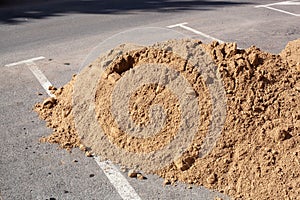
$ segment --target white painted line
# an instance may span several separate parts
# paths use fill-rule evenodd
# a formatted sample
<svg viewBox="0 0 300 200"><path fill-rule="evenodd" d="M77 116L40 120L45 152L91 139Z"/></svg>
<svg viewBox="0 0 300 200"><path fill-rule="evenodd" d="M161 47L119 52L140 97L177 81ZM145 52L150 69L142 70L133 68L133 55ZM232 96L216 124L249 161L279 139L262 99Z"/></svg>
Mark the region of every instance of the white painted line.
<svg viewBox="0 0 300 200"><path fill-rule="evenodd" d="M46 58L42 56L38 57L37 57L21 61L13 63L11 63L4 66L6 67L10 67L22 64L26 64L26 63L35 61L40 60Z"/></svg>
<svg viewBox="0 0 300 200"><path fill-rule="evenodd" d="M276 11L287 14L298 17L300 17L300 14L297 14L293 13L283 10L271 7L267 6L264 6L264 8L265 8Z"/></svg>
<svg viewBox="0 0 300 200"><path fill-rule="evenodd" d="M141 198L136 192L132 186L131 186L127 180L120 172L112 163L111 161L107 161L101 162L99 158L98 157L94 157L95 160L100 167L103 171L109 180L116 189L120 196L125 200L141 200Z"/></svg>
<svg viewBox="0 0 300 200"><path fill-rule="evenodd" d="M184 25L189 24L186 22L182 22L184 23L180 23L172 25L167 26L167 28L172 28Z"/></svg>
<svg viewBox="0 0 300 200"><path fill-rule="evenodd" d="M194 33L202 36L211 40L214 40L219 42L220 43L225 43L225 42L221 40L216 38L204 33L194 29L190 27L189 27L185 25L189 23L185 22L183 23L181 23L173 25L167 26L169 28L180 27L186 30L190 31Z"/></svg>
<svg viewBox="0 0 300 200"><path fill-rule="evenodd" d="M286 1L273 3L269 4L261 5L254 6L257 8L264 8L272 10L283 13L298 17L300 17L300 14L298 14L284 10L272 7L273 6L279 5L286 6L300 6L300 1L290 0L292 1Z"/></svg>
<svg viewBox="0 0 300 200"><path fill-rule="evenodd" d="M267 7L277 5L289 5L287 6L292 5L300 5L300 2L296 1L285 1L281 2L278 2L269 4L254 6L258 8L259 7Z"/></svg>
<svg viewBox="0 0 300 200"><path fill-rule="evenodd" d="M140 196L138 195L134 189L129 183L127 180L121 173L114 164L110 161L108 161L100 162L100 160L97 156L93 156L96 162L102 170L121 197L125 200L141 200ZM51 94L48 88L52 85L45 75L39 70L36 64L32 61L26 61L25 63L37 79L41 85L45 90L49 96L53 96L55 95Z"/></svg>
<svg viewBox="0 0 300 200"><path fill-rule="evenodd" d="M30 61L31 62L26 62L26 64L30 70L39 82L41 85L45 90L49 96L53 97L56 95L54 95L50 92L49 87L53 85L50 82L43 73L39 70L37 66L34 62Z"/></svg>
<svg viewBox="0 0 300 200"><path fill-rule="evenodd" d="M300 1L288 1L284 4L281 5L298 5L299 6L300 5Z"/></svg>

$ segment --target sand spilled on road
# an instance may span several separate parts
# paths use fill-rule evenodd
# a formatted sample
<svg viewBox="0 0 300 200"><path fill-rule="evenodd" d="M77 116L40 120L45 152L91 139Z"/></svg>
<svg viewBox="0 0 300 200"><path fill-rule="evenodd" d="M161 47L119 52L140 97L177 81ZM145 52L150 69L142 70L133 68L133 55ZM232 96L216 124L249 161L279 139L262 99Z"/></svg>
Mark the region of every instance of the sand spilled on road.
<svg viewBox="0 0 300 200"><path fill-rule="evenodd" d="M176 48L186 49L190 45L204 49L214 62L221 76L223 82L227 100L226 109L226 119L221 133L214 148L206 156L199 158L198 154L211 122L212 110L210 91L201 77L197 76L193 70L193 66L186 64L184 59L172 53L173 49L168 47L175 41L167 42L147 47L134 46L134 50L126 51L127 46L118 47L101 57L81 72L88 74L90 68L107 64L106 72L99 75L93 98L95 105L95 114L94 119L107 134L107 138L118 148L134 153L154 151L161 148L172 140L179 128L182 118L177 96L170 90L162 85L154 84L146 84L136 89L134 93L130 96L128 108L130 116L135 123L144 126L151 124L151 114L149 110L152 105L159 105L166 111L165 125L160 132L149 139L136 136L129 136L119 129L114 120L114 116L110 114L112 89L118 81L125 77L127 73L137 66L149 63L166 64L171 68L179 72L192 86L197 95L200 114L199 121L200 127L190 145L181 157L162 169L152 171L172 183L179 181L191 184L200 185L217 190L237 199L297 199L300 195L300 66L300 40L290 42L280 55L273 55L253 47L246 49L237 49L237 45L232 43L220 44L214 42L206 45L194 40L186 42L176 41ZM62 148L70 150L75 147L87 150L80 144L83 143L102 157L132 167L138 162L134 157L126 157L126 161L122 160L117 154L104 146L90 145L93 141L93 137L84 138L75 127L76 121L74 117L74 85L86 80L78 80L75 75L70 82L61 88L52 90L56 97L47 99L43 102L36 105L35 110L53 131L51 135L41 139L42 142L58 143ZM82 128L94 129L89 124L81 124ZM111 62L102 63L110 57ZM118 53L118 49L123 49L122 54ZM94 138L102 142L102 138ZM81 109L76 108L76 114ZM151 171L150 167L144 171ZM82 95L87 94L82 90Z"/></svg>

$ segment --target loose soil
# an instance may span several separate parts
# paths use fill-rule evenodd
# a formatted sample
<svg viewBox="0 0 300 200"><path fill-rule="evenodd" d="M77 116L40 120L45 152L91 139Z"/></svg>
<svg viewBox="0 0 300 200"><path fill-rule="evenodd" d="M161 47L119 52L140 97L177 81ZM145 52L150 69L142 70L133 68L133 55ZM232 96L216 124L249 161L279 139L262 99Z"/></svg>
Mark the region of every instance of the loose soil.
<svg viewBox="0 0 300 200"><path fill-rule="evenodd" d="M131 118L137 124L144 126L151 123L149 112L151 105L160 105L167 111L166 124L159 134L153 136L150 140L146 138L129 137L117 127L110 112L110 97L114 86L128 71L137 66L147 63L155 63L166 64L184 76L191 84L199 99L198 104L201 114L199 120L201 125L190 146L182 156L169 165L153 172L165 178L167 182L173 183L177 181L198 185L217 190L230 196L235 199L300 199L300 69L300 39L289 43L279 56L264 52L253 46L247 49L237 49L237 45L233 43L220 44L216 42L205 44L193 40L188 42L194 46L204 49L215 63L224 83L227 101L226 120L221 134L215 146L210 153L203 157L199 158L198 153L208 128L211 118L211 107L209 91L202 78L196 75L192 65L186 64L185 60L173 54L168 45L175 42L184 49L187 41L171 41L147 47L138 47L133 51L116 54L118 47L101 57L84 69L82 73L88 72L90 68L101 66L104 56L112 58L103 74L99 76L94 99L96 115L95 119L107 134L108 139L120 148L135 153L152 151L161 148L173 138L180 124L180 109L176 95L162 85L152 84L145 85L139 88L132 94L128 105ZM75 147L82 147L82 143L86 144L83 137L76 130L73 109L73 93L76 75L71 81L61 88L51 88L55 96L35 105L35 110L53 131L51 135L41 139L41 142L57 143L63 148L70 150ZM91 149L99 155L117 162L124 163L115 158L116 154L110 154L108 150L98 145L98 149ZM136 162L133 157L129 162Z"/></svg>

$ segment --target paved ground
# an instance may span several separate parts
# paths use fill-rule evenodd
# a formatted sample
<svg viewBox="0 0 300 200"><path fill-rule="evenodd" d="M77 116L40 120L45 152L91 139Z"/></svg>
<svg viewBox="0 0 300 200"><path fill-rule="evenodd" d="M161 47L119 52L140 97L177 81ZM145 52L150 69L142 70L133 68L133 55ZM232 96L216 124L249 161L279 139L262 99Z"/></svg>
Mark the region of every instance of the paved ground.
<svg viewBox="0 0 300 200"><path fill-rule="evenodd" d="M109 1L99 1L87 0L83 1L65 0L39 4L35 2L20 6L8 5L0 8L0 129L0 199L108 199L123 199L93 159L84 157L79 151L75 150L71 153L57 149L56 145L41 144L37 141L41 136L48 135L50 131L32 110L33 105L47 96L37 80L25 64L9 67L4 66L10 63L43 55L46 59L34 62L54 86L61 86L69 80L72 74L78 72L79 66L90 51L99 43L114 34L130 29L140 27L164 27L178 23L187 22L187 26L213 37L226 41L236 41L240 47L247 47L255 45L273 53L279 53L289 40L300 38L300 23L299 19L300 9L299 1L294 1L294 5L278 4L267 7L256 7L258 1L251 0L247 1L152 1L141 0ZM185 185L161 187L162 180L155 176L148 176L148 180L138 181L134 179L127 179L130 184L142 199L212 199L218 194L199 187L187 189ZM173 29L180 32L209 42L209 38L201 36L179 27ZM268 4L276 2L264 0L258 4ZM37 92L42 92L43 96L38 96ZM159 39L159 34L152 37ZM79 162L72 162L75 158Z"/></svg>

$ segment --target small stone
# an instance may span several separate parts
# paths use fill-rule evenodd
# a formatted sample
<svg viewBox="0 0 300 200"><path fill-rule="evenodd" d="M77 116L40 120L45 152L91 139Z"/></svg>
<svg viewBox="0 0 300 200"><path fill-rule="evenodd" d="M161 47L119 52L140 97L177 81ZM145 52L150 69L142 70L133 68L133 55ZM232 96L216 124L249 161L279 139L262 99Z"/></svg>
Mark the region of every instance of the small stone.
<svg viewBox="0 0 300 200"><path fill-rule="evenodd" d="M128 175L128 177L132 178L136 178L137 176L137 174L139 173L134 170L129 170Z"/></svg>
<svg viewBox="0 0 300 200"><path fill-rule="evenodd" d="M180 157L178 160L177 158L174 162L175 165L177 169L182 169L184 165L182 160Z"/></svg>
<svg viewBox="0 0 300 200"><path fill-rule="evenodd" d="M189 88L186 88L185 92L187 95L191 95L194 96L195 94L195 92L193 88L191 87L187 87Z"/></svg>
<svg viewBox="0 0 300 200"><path fill-rule="evenodd" d="M231 90L227 90L226 93L228 94L232 94L234 92Z"/></svg>
<svg viewBox="0 0 300 200"><path fill-rule="evenodd" d="M121 135L121 130L120 129L113 126L112 128L111 126L111 130L109 131L111 131L111 135L116 138L116 137L120 137Z"/></svg>
<svg viewBox="0 0 300 200"><path fill-rule="evenodd" d="M207 179L206 179L208 184L213 184L217 181L217 177L215 173L211 173L213 174L209 175Z"/></svg>
<svg viewBox="0 0 300 200"><path fill-rule="evenodd" d="M57 90L57 88L51 85L51 86L48 87L48 90L55 90L53 91Z"/></svg>
<svg viewBox="0 0 300 200"><path fill-rule="evenodd" d="M67 62L65 63L63 64L65 65L69 65L71 64Z"/></svg>
<svg viewBox="0 0 300 200"><path fill-rule="evenodd" d="M112 83L114 83L118 81L121 77L118 73L113 73L109 75L108 76L108 81Z"/></svg>
<svg viewBox="0 0 300 200"><path fill-rule="evenodd" d="M139 174L138 172L137 177L139 180L143 180L147 178L145 177L140 173Z"/></svg>
<svg viewBox="0 0 300 200"><path fill-rule="evenodd" d="M91 178L95 176L94 174L90 174L89 177Z"/></svg>
<svg viewBox="0 0 300 200"><path fill-rule="evenodd" d="M52 108L53 106L56 102L56 98L54 97L50 97L46 99L45 99L42 104L44 106L42 107Z"/></svg>
<svg viewBox="0 0 300 200"><path fill-rule="evenodd" d="M171 181L167 179L165 179L163 183L163 185L170 185L171 183Z"/></svg>
<svg viewBox="0 0 300 200"><path fill-rule="evenodd" d="M86 151L85 153L86 157L92 157L92 153L90 151Z"/></svg>
<svg viewBox="0 0 300 200"><path fill-rule="evenodd" d="M257 66L259 63L259 61L258 54L254 53L251 53L249 56L249 61L253 66Z"/></svg>
<svg viewBox="0 0 300 200"><path fill-rule="evenodd" d="M294 85L295 90L300 92L300 82L299 82Z"/></svg>
<svg viewBox="0 0 300 200"><path fill-rule="evenodd" d="M77 163L79 161L75 159L71 162L73 162Z"/></svg>
<svg viewBox="0 0 300 200"><path fill-rule="evenodd" d="M279 129L279 128L275 130L274 136L274 140L277 142L283 141L291 137L291 136L288 132L287 130Z"/></svg>
<svg viewBox="0 0 300 200"><path fill-rule="evenodd" d="M160 93L161 89L161 87L157 86L157 87L155 91L156 94Z"/></svg>
<svg viewBox="0 0 300 200"><path fill-rule="evenodd" d="M37 92L37 95L42 96L40 95L44 95L40 92Z"/></svg>
<svg viewBox="0 0 300 200"><path fill-rule="evenodd" d="M193 188L192 185L188 185L186 188L188 189L192 189Z"/></svg>
<svg viewBox="0 0 300 200"><path fill-rule="evenodd" d="M44 143L48 142L46 141L48 140L44 137L43 137L39 139L39 142Z"/></svg>
<svg viewBox="0 0 300 200"><path fill-rule="evenodd" d="M62 111L62 115L63 117L67 117L71 112L71 109L63 109Z"/></svg>
<svg viewBox="0 0 300 200"><path fill-rule="evenodd" d="M81 151L86 151L86 147L82 144L81 145L80 143L79 148Z"/></svg>
<svg viewBox="0 0 300 200"><path fill-rule="evenodd" d="M179 168L181 171L185 171L185 170L189 169L194 162L195 161L192 157L189 157L185 158L180 158L175 160L174 163L178 170Z"/></svg>
<svg viewBox="0 0 300 200"><path fill-rule="evenodd" d="M56 95L60 95L62 93L63 89L63 87L58 89L57 89L55 93Z"/></svg>
<svg viewBox="0 0 300 200"><path fill-rule="evenodd" d="M293 153L294 156L298 156L299 153L297 152L293 152Z"/></svg>

